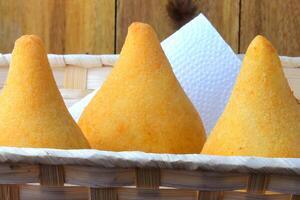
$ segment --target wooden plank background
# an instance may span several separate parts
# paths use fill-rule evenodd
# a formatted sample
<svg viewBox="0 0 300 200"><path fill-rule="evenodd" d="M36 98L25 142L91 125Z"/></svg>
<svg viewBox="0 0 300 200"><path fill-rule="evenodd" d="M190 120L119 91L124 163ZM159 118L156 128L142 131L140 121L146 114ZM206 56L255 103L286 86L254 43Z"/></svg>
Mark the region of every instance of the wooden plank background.
<svg viewBox="0 0 300 200"><path fill-rule="evenodd" d="M156 30L159 38L161 40L165 39L167 36L172 34L176 30L173 26L172 21L168 14L166 10L166 6L169 0L118 0L117 7L117 22L116 49L118 53L121 50L126 36L128 26L134 21L138 21L148 23Z"/></svg>
<svg viewBox="0 0 300 200"><path fill-rule="evenodd" d="M44 40L46 47L49 53L63 54L72 53L88 53L92 54L113 53L115 49L115 37L114 33L115 27L115 0L0 0L0 53L11 52L15 40L23 34L37 34Z"/></svg>
<svg viewBox="0 0 300 200"><path fill-rule="evenodd" d="M262 34L266 36L273 44L278 50L279 54L283 55L300 56L300 0L272 0L272 4L269 0L241 0L241 6L240 47L240 51L243 52L246 50L249 43L255 35Z"/></svg>
<svg viewBox="0 0 300 200"><path fill-rule="evenodd" d="M0 52L3 53L11 52L15 39L24 34L37 34L44 40L47 49L49 53L65 54L73 53L106 54L117 53L121 50L127 31L128 26L134 21L141 21L151 24L157 32L159 39L162 40L178 29L180 23L170 16L170 10L167 9L170 4L182 5L173 8L174 13L189 13L190 11L195 14L200 12L204 13L224 38L231 46L236 53L244 53L250 41L258 34L264 35L270 39L281 55L300 56L300 42L299 38L300 32L300 0L272 0L272 4L269 0L0 0ZM192 7L197 7L194 12ZM187 4L179 4L183 2Z"/></svg>

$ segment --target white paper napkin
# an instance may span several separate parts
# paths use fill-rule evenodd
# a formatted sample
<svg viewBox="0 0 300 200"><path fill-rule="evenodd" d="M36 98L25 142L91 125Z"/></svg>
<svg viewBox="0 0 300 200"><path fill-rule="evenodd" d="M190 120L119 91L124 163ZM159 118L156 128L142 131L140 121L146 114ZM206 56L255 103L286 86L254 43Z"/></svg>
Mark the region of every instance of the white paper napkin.
<svg viewBox="0 0 300 200"><path fill-rule="evenodd" d="M204 124L207 134L211 131L224 108L230 95L232 88L235 82L235 78L238 73L241 62L226 42L222 38L204 15L201 14L195 18L176 32L162 42L161 44L173 68L173 70L183 88L200 114ZM78 120L82 111L96 92L93 92L79 102L69 108L70 111L75 120Z"/></svg>

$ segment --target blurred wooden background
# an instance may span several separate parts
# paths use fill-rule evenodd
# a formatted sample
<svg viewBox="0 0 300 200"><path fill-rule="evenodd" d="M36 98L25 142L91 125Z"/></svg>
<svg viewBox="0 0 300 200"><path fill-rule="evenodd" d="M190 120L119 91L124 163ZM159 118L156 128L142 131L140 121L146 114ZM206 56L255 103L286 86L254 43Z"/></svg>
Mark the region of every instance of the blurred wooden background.
<svg viewBox="0 0 300 200"><path fill-rule="evenodd" d="M294 0L174 0L0 0L0 53L12 52L14 40L23 34L37 34L43 38L49 53L65 54L72 53L105 54L119 53L125 38L128 25L135 20L149 23L155 28L161 41L172 33L179 27L199 12L204 13L211 21L220 33L236 52L243 53L254 36L258 34L262 34L269 38L281 55L300 56L300 0Z"/></svg>

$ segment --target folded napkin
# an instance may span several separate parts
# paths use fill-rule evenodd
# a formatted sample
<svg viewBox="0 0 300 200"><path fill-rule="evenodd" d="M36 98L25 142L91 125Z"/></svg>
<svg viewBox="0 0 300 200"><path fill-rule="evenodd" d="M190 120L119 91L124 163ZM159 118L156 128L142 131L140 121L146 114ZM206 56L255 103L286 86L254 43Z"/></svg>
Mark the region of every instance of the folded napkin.
<svg viewBox="0 0 300 200"><path fill-rule="evenodd" d="M195 18L165 40L161 43L162 47L172 66L175 74L180 83L199 113L202 119L207 133L209 133L215 124L220 115L223 111L229 97L237 75L241 62L226 42L222 38L204 15L201 14ZM95 91L88 95L80 101L69 108L70 111L75 120L79 119L80 115L84 108L96 93Z"/></svg>

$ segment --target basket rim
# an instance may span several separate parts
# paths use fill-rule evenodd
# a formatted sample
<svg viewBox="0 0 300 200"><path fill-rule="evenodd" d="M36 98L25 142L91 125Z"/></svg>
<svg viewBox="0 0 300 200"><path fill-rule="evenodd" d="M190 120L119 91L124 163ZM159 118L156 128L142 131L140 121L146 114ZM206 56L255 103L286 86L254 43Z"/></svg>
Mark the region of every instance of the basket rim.
<svg viewBox="0 0 300 200"><path fill-rule="evenodd" d="M270 158L247 156L220 156L200 154L168 154L148 153L133 151L116 152L91 149L65 150L59 149L34 148L0 147L0 164L9 163L37 164L52 165L75 165L94 166L108 168L153 168L168 169L193 171L198 170L222 172L255 173L289 174L300 175L300 158Z"/></svg>
<svg viewBox="0 0 300 200"><path fill-rule="evenodd" d="M53 67L65 67L69 65L76 66L84 67L87 68L96 67L109 66L113 66L115 62L119 56L119 54L48 54L48 58L50 66ZM299 68L300 68L300 57L284 56L280 56L280 59L284 67ZM11 59L11 53L3 54L0 53L0 67L8 67L10 63ZM242 60L245 54L235 54Z"/></svg>

